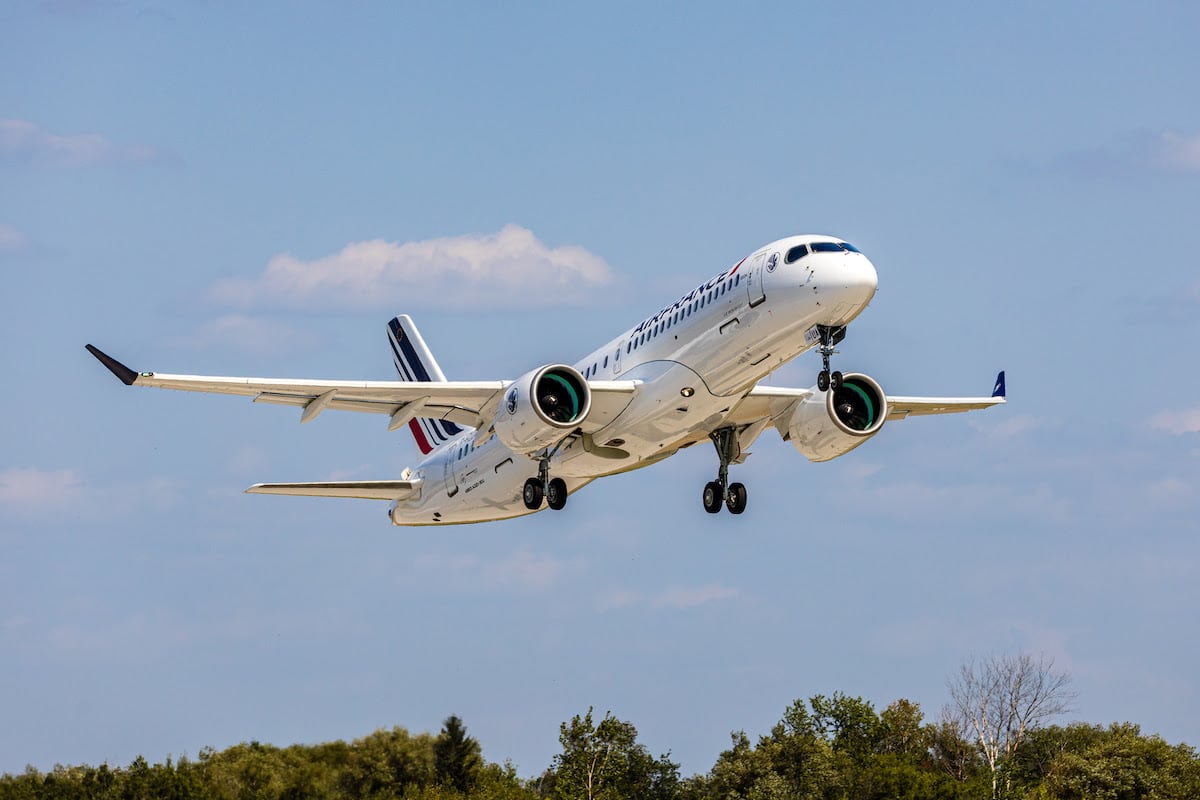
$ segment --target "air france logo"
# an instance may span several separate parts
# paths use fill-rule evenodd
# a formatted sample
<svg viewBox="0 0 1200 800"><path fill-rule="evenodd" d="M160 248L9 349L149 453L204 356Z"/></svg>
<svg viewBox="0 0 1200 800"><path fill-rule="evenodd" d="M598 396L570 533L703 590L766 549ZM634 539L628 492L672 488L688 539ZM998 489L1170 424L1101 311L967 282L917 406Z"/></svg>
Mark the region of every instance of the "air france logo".
<svg viewBox="0 0 1200 800"><path fill-rule="evenodd" d="M507 410L510 415L515 414L517 406L517 401L518 391L516 387L513 387L508 393L506 397L506 406Z"/></svg>
<svg viewBox="0 0 1200 800"><path fill-rule="evenodd" d="M768 272L774 272L777 266L778 258L778 253L772 253L767 260L766 264L766 268Z"/></svg>

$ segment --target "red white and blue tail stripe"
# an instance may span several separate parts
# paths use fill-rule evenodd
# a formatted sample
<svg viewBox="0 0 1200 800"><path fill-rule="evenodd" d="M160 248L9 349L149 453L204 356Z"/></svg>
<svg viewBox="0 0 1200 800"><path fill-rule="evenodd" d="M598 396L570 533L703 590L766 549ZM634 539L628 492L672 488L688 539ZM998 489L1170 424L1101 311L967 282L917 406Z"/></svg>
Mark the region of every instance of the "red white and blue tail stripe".
<svg viewBox="0 0 1200 800"><path fill-rule="evenodd" d="M446 382L446 378L409 315L400 315L388 322L388 333L395 367L401 381ZM427 454L464 430L460 425L442 419L418 417L410 421L409 426L421 452Z"/></svg>

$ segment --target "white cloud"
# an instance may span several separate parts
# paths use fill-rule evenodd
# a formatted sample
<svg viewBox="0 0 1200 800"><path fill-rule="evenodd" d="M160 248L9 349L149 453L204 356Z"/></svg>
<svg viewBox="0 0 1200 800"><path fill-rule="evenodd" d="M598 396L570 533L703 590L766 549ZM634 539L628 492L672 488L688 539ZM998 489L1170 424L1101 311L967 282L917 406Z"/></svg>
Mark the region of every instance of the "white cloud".
<svg viewBox="0 0 1200 800"><path fill-rule="evenodd" d="M74 470L43 470L36 468L13 468L0 473L0 506L8 507L23 511L34 511L60 507L71 504L81 496L83 491L81 480Z"/></svg>
<svg viewBox="0 0 1200 800"><path fill-rule="evenodd" d="M498 586L525 591L539 591L548 589L556 583L563 574L565 566L563 562L549 556L534 554L521 550L506 558L489 564L484 571L489 580Z"/></svg>
<svg viewBox="0 0 1200 800"><path fill-rule="evenodd" d="M972 419L969 424L975 429L984 433L992 438L1005 439L1020 435L1042 426L1042 421L1031 415L1009 415L998 421L985 422L981 420Z"/></svg>
<svg viewBox="0 0 1200 800"><path fill-rule="evenodd" d="M638 604L641 600L641 594L634 590L622 588L617 588L601 593L596 602L596 607L599 612L625 608Z"/></svg>
<svg viewBox="0 0 1200 800"><path fill-rule="evenodd" d="M845 466L843 472L847 479L852 481L859 482L864 481L880 472L883 468L882 464L858 461Z"/></svg>
<svg viewBox="0 0 1200 800"><path fill-rule="evenodd" d="M272 355L312 344L316 338L310 333L298 330L286 324L250 315L231 314L222 316L205 323L192 334L174 338L172 343L198 348L226 348L256 355Z"/></svg>
<svg viewBox="0 0 1200 800"><path fill-rule="evenodd" d="M737 597L740 593L737 589L717 584L710 584L704 586L691 588L687 587L675 587L667 589L658 595L655 600L655 606L679 609L687 609L713 602Z"/></svg>
<svg viewBox="0 0 1200 800"><path fill-rule="evenodd" d="M1174 171L1200 172L1200 133L1189 136L1170 130L1161 134L1158 139L1155 160L1161 167Z"/></svg>
<svg viewBox="0 0 1200 800"><path fill-rule="evenodd" d="M1158 508L1170 507L1177 508L1189 505L1196 493L1192 485L1180 478L1172 476L1162 479L1147 486L1146 490L1148 498Z"/></svg>
<svg viewBox="0 0 1200 800"><path fill-rule="evenodd" d="M30 121L0 118L0 157L60 167L76 167L118 163L142 164L165 160L162 152L145 145L119 145L97 133L63 135L51 133Z"/></svg>
<svg viewBox="0 0 1200 800"><path fill-rule="evenodd" d="M1149 420L1149 425L1154 429L1163 430L1175 435L1182 435L1188 433L1200 433L1200 407L1178 411L1164 411L1156 415Z"/></svg>
<svg viewBox="0 0 1200 800"><path fill-rule="evenodd" d="M611 284L612 272L603 259L578 246L549 248L528 229L510 224L493 234L450 237L403 243L374 240L350 243L333 255L306 261L287 253L272 257L262 275L253 279L236 278L223 280L212 289L212 296L220 302L239 307L261 306L371 308L393 308L402 300L415 307L437 308L490 307L527 308L582 304L589 299L591 290Z"/></svg>
<svg viewBox="0 0 1200 800"><path fill-rule="evenodd" d="M24 250L29 244L28 238L19 230L11 225L0 223L0 254L7 253L14 253Z"/></svg>
<svg viewBox="0 0 1200 800"><path fill-rule="evenodd" d="M472 554L458 554L448 555L428 554L417 558L413 564L420 572L436 576L438 584L444 586L451 585L456 587L456 591L484 587L505 589L525 593L539 592L550 588L558 582L568 568L568 564L551 556L532 553L525 550L518 550L510 555L496 560L486 560Z"/></svg>
<svg viewBox="0 0 1200 800"><path fill-rule="evenodd" d="M1022 488L995 483L983 483L960 485L926 484L914 481L903 481L871 488L866 491L857 490L848 501L863 512L917 520L969 518L1001 508L1011 509L1015 512L1058 523L1066 523L1073 518L1072 502L1045 485Z"/></svg>

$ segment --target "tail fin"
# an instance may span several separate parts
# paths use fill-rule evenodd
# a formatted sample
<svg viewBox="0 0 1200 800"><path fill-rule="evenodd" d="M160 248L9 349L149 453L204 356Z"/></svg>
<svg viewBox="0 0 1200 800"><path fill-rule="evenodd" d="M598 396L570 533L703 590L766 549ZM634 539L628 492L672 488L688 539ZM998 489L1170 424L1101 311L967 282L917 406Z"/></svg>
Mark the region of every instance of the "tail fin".
<svg viewBox="0 0 1200 800"><path fill-rule="evenodd" d="M401 381L446 382L446 377L411 319L408 315L399 315L388 322L389 338L395 367ZM418 417L410 421L409 426L421 452L427 454L464 430L456 424L443 419Z"/></svg>

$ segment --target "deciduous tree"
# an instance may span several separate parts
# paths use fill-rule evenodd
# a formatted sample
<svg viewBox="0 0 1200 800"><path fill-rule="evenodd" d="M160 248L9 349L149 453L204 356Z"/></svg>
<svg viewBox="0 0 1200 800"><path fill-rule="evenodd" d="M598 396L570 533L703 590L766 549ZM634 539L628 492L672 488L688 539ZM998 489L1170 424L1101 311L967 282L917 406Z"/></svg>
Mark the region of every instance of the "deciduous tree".
<svg viewBox="0 0 1200 800"><path fill-rule="evenodd" d="M950 701L944 712L944 720L966 740L974 743L987 764L992 776L992 798L999 798L1008 785L1002 779L1005 768L1027 734L1056 716L1068 711L1075 696L1069 690L1069 675L1053 670L1053 660L1023 653L1015 656L997 656L966 662L955 677L948 681Z"/></svg>

